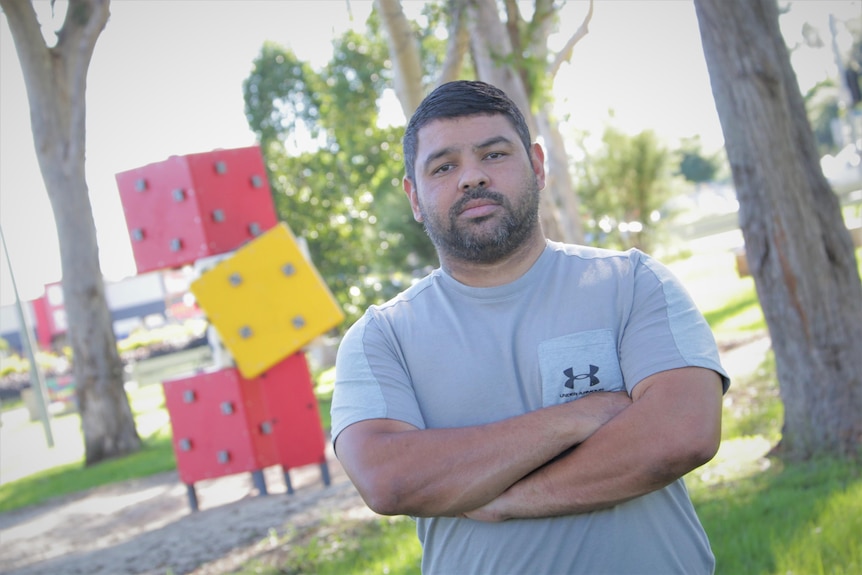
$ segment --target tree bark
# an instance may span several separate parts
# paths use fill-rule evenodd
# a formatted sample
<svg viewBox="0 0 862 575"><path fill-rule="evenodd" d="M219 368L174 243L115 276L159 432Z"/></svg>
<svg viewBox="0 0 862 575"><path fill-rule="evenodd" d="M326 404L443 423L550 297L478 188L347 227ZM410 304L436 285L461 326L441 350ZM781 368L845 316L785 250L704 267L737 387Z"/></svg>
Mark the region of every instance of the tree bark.
<svg viewBox="0 0 862 575"><path fill-rule="evenodd" d="M540 132L548 147L547 161L549 182L546 186L550 193L550 199L557 211L557 216L563 241L578 243L584 243L583 223L580 212L580 200L574 186L569 164L570 159L564 139L552 111L553 98L548 98L536 114ZM549 60L547 75L551 83L548 91L553 91L553 81L563 63L570 61L575 47L589 32L589 27L593 14L593 0L590 0L587 13L576 31L570 36L562 50L549 59L547 48L548 37L552 31L552 20L555 16L555 6L552 0L536 0L536 10L532 21L540 23L532 27L531 52L541 54L543 60Z"/></svg>
<svg viewBox="0 0 862 575"><path fill-rule="evenodd" d="M43 39L34 9L29 0L0 0L8 21L22 68L30 106L32 127L37 157L57 226L62 267L64 302L68 320L68 334L73 354L73 374L85 445L85 461L87 465L109 458L137 451L141 444L123 385L123 367L118 352L99 262L95 225L85 175L85 106L86 76L96 41L109 17L109 0L71 0L55 47L49 48Z"/></svg>
<svg viewBox="0 0 862 575"><path fill-rule="evenodd" d="M422 88L422 68L418 42L403 11L400 0L375 0L375 6L380 15L386 34L390 56L393 62L394 82L395 91L401 105L405 118L409 118L421 102L424 95Z"/></svg>
<svg viewBox="0 0 862 575"><path fill-rule="evenodd" d="M514 57L512 42L508 30L500 18L495 0L469 0L469 25L471 44L471 52L478 79L494 85L504 91L522 111L532 134L536 137L540 132L530 101L526 87L519 72L513 64ZM552 173L549 168L545 190L541 195L541 206L540 215L544 232L550 239L567 241L561 221L562 212L558 209L556 199L559 195L549 184L563 177L569 178L568 174ZM549 151L549 157L553 155L553 151Z"/></svg>
<svg viewBox="0 0 862 575"><path fill-rule="evenodd" d="M572 243L583 243L584 239L582 220L578 195L573 183L569 165L570 159L559 125L552 116L548 106L544 106L536 115L538 126L547 148L546 158L547 170L545 194L547 198L543 208L546 212L550 212L556 224L558 237L552 239Z"/></svg>
<svg viewBox="0 0 862 575"><path fill-rule="evenodd" d="M840 203L823 176L801 94L779 26L779 13L775 0L694 0L703 47L740 207L739 216L748 260L772 340L785 416L783 435L778 452L792 458L807 458L819 454L858 456L862 430L862 291L851 238L843 220Z"/></svg>
<svg viewBox="0 0 862 575"><path fill-rule="evenodd" d="M469 50L470 39L468 30L465 22L466 18L466 7L461 0L449 0L449 24L448 28L449 36L446 52L438 83L441 84L456 80L460 77L464 59Z"/></svg>
<svg viewBox="0 0 862 575"><path fill-rule="evenodd" d="M495 0L470 0L468 4L470 17L468 26L471 40L471 51L478 79L502 89L523 112L532 133L537 134L537 126L532 114L532 109L526 88L514 66L513 46L507 29L501 20Z"/></svg>

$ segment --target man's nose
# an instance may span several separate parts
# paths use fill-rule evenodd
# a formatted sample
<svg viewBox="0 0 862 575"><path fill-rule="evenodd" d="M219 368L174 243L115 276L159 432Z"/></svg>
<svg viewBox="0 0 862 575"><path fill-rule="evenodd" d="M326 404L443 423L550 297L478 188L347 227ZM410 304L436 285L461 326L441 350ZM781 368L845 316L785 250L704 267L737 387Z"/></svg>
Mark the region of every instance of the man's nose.
<svg viewBox="0 0 862 575"><path fill-rule="evenodd" d="M471 166L466 166L462 173L459 183L462 192L472 188L489 186L489 175L482 169L480 165L469 165Z"/></svg>

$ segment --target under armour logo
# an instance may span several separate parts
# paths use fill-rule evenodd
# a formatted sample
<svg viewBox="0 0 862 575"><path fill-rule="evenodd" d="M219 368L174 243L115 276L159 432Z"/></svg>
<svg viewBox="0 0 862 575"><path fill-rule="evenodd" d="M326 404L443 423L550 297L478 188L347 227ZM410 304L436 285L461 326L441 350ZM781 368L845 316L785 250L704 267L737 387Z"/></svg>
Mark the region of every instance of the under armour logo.
<svg viewBox="0 0 862 575"><path fill-rule="evenodd" d="M599 378L595 375L598 371L600 367L590 364L589 369L589 373L585 373L576 375L573 374L573 368L568 368L564 370L564 375L566 375L567 379L564 386L571 389L574 387L574 381L589 378L589 384L591 387L596 385L600 382Z"/></svg>

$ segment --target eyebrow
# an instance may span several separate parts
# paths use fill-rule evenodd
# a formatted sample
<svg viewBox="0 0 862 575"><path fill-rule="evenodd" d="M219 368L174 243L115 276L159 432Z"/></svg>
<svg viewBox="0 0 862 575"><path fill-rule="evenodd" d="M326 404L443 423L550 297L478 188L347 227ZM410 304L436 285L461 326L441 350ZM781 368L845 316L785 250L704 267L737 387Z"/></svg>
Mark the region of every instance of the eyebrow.
<svg viewBox="0 0 862 575"><path fill-rule="evenodd" d="M497 145L502 143L507 144L514 144L511 139L501 135L497 135L489 138L470 147L474 151L480 151ZM438 159L457 151L457 148L453 146L449 146L431 153L427 156L422 163L423 169L427 170L429 165Z"/></svg>

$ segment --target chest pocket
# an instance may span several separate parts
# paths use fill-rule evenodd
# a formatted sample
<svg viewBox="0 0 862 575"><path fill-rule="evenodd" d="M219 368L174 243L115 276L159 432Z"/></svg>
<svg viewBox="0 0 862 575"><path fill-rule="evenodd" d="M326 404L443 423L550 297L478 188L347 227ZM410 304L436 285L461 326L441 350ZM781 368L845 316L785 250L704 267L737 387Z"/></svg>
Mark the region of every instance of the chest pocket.
<svg viewBox="0 0 862 575"><path fill-rule="evenodd" d="M570 334L541 342L538 350L541 376L542 380L543 406L556 405L577 399L589 393L600 391L623 391L625 387L620 369L615 339L612 330L595 330Z"/></svg>

